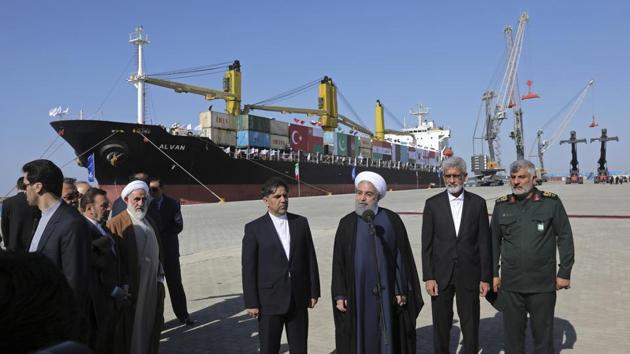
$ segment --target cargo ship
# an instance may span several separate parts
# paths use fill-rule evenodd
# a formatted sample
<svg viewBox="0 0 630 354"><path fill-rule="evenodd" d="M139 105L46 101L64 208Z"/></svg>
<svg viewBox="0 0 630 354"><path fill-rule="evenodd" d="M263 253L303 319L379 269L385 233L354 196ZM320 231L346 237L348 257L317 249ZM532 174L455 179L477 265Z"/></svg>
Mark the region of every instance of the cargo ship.
<svg viewBox="0 0 630 354"><path fill-rule="evenodd" d="M144 172L162 179L166 193L184 203L201 203L259 199L261 185L270 177L282 177L288 182L291 196L311 196L354 192L353 177L361 171L368 170L382 174L391 190L423 188L438 183L437 167L442 156L442 147L447 144L450 131L420 122L414 134L408 131L398 132L384 129L384 119L377 100L375 133L337 112L335 87L331 79L326 77L319 82L320 92L317 109L312 109L240 104L240 65L237 60L229 66L225 74L223 90L215 90L159 79L143 72L142 63L143 46L149 42L141 27L130 35L130 42L138 47L138 72L130 78L138 90L138 117L135 123L101 120L54 120L50 125L75 151L77 163L94 175L100 187L106 190L110 198L116 198L134 173ZM177 126L167 127L144 123L144 84L151 84L170 88L178 92L187 92L203 95L207 99L224 99L227 112L206 111L199 114L199 125L196 129ZM287 113L317 115L320 120L312 121L295 118L290 122L250 114L254 109ZM418 137L438 132L440 136L430 147ZM396 137L415 137L404 142Z"/></svg>

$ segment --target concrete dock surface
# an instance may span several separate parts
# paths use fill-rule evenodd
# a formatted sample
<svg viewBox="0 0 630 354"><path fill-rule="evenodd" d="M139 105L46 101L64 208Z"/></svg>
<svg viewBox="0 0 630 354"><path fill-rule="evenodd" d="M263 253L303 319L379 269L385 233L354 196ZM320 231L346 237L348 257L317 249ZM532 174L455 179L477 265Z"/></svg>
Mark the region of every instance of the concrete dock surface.
<svg viewBox="0 0 630 354"><path fill-rule="evenodd" d="M575 242L575 264L572 272L571 289L558 292L554 327L555 351L565 353L629 353L630 347L626 342L630 329L630 219L610 216L630 216L630 184L614 185L567 185L551 182L538 188L559 194L570 217ZM160 353L254 353L258 352L257 322L246 315L243 307L240 258L244 224L266 213L263 201L252 201L183 206L184 230L180 237L181 265L189 312L199 322L193 326L184 326L174 317L168 296L165 302L165 325L160 346ZM322 297L316 307L309 311L309 353L334 353L334 328L330 290L333 240L339 219L354 209L354 195L334 195L317 197L291 198L288 211L308 217L313 235L319 266ZM410 238L417 267L421 271L420 245L421 215L425 200L444 189L430 189L388 192L380 205L401 213ZM481 304L480 353L503 353L502 317L483 299ZM417 320L417 353L432 353L431 302L429 296L423 291L425 305ZM510 193L509 186L465 189L486 198L490 214L497 197ZM456 310L451 341L451 352L459 352L461 339ZM282 353L289 353L288 346L283 336ZM533 352L530 342L526 352Z"/></svg>

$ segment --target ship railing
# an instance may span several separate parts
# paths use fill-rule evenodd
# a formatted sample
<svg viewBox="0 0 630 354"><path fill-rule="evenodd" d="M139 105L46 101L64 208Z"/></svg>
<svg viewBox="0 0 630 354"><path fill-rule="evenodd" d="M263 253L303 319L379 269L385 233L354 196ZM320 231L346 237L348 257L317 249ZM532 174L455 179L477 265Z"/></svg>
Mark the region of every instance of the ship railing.
<svg viewBox="0 0 630 354"><path fill-rule="evenodd" d="M263 160L289 162L294 163L298 162L302 163L329 164L349 166L385 168L400 170L407 170L423 172L437 172L437 167L427 163L422 163L421 161L411 162L377 160L367 157L351 157L325 154L316 152L309 153L300 151L272 149L250 148L237 148L225 147L223 151L231 157L238 159Z"/></svg>

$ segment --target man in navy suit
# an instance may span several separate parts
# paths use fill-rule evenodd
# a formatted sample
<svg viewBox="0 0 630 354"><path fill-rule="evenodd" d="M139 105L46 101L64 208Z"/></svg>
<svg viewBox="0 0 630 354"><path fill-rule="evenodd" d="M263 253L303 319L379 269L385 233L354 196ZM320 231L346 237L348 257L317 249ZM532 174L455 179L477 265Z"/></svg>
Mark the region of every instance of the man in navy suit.
<svg viewBox="0 0 630 354"><path fill-rule="evenodd" d="M186 296L182 282L181 274L178 235L183 229L183 221L180 204L175 199L171 198L164 194L162 181L158 178L151 178L149 184L152 200L151 204L156 208L159 219L160 234L164 260L163 264L165 277L167 283L172 307L177 318L183 323L187 325L192 325L197 322L190 317L187 308Z"/></svg>
<svg viewBox="0 0 630 354"><path fill-rule="evenodd" d="M63 202L61 198L62 186L64 177L61 170L52 161L41 159L29 162L23 166L24 182L26 189L26 197L29 205L36 206L41 210L41 217L37 224L29 249L30 252L39 252L48 257L62 272L73 290L82 309L86 308L87 303L90 244L88 225L77 209Z"/></svg>
<svg viewBox="0 0 630 354"><path fill-rule="evenodd" d="M267 214L245 225L245 233L242 246L242 278L245 307L249 315L258 319L259 330L260 350L263 354L279 353L282 330L286 326L290 353L306 353L308 332L308 308L313 308L320 297L320 290L318 268L313 242L307 219L299 215L288 213L288 187L281 179L272 178L262 186L262 198L267 207Z"/></svg>
<svg viewBox="0 0 630 354"><path fill-rule="evenodd" d="M479 344L478 336L479 330L480 304L479 297L487 295L492 278L491 243L487 208L485 200L479 196L464 190L463 185L467 175L465 162L462 158L454 156L444 161L442 165L446 190L428 199L425 204L422 229L422 254L423 276L426 289L432 300L433 332L434 353L449 353L450 333L453 316L453 298L456 297L457 310L463 335L463 353L477 353Z"/></svg>

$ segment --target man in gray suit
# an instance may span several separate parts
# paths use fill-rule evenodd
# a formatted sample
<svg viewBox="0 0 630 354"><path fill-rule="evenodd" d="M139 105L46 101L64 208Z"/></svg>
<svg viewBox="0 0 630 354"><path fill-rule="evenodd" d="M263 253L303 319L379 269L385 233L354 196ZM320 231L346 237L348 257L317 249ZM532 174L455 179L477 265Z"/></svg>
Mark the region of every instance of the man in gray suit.
<svg viewBox="0 0 630 354"><path fill-rule="evenodd" d="M41 211L41 217L37 223L34 235L29 248L29 252L38 252L48 257L62 272L76 296L80 306L86 305L87 298L90 245L89 228L76 208L64 203L61 199L63 176L62 172L52 161L42 159L29 162L23 166L24 182L26 189L26 198L30 206L37 206Z"/></svg>

